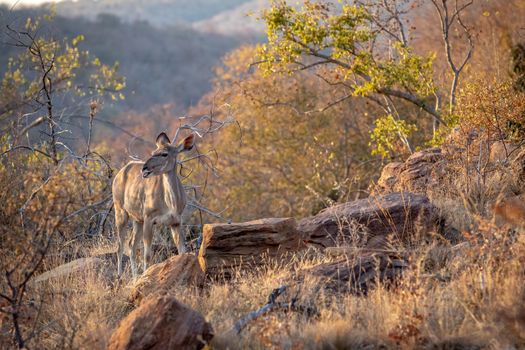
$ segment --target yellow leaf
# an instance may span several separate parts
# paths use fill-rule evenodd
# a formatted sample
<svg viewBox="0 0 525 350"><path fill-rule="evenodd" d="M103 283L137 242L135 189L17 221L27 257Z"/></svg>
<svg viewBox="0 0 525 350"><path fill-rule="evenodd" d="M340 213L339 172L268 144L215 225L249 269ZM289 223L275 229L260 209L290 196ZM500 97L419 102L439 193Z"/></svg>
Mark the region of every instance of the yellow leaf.
<svg viewBox="0 0 525 350"><path fill-rule="evenodd" d="M79 35L75 37L72 41L72 45L76 46L78 43L83 41L84 39L84 35Z"/></svg>

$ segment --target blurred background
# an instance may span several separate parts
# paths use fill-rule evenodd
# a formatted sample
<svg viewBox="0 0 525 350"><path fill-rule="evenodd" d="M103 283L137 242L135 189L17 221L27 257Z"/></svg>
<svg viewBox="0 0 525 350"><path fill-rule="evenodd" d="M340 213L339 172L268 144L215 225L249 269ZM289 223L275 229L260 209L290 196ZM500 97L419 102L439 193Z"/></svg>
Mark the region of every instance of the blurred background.
<svg viewBox="0 0 525 350"><path fill-rule="evenodd" d="M120 74L126 77L128 98L116 107L117 111L130 110L145 111L155 105L170 104L180 113L195 103L211 88L210 82L213 76L213 67L219 64L222 56L244 43L251 43L262 40L264 35L264 25L246 15L261 10L268 1L228 0L155 0L151 1L129 0L101 0L61 1L51 4L47 1L11 1L2 0L0 10L2 24L24 24L27 17L48 13L53 6L57 16L53 22L46 25L46 30L52 31L56 37L74 37L82 33L86 38L81 47L90 51L103 62L120 62ZM16 48L3 44L0 56L0 69L5 70L8 57L16 53Z"/></svg>
<svg viewBox="0 0 525 350"><path fill-rule="evenodd" d="M30 144L48 141L42 127L33 128L42 107L38 101L28 99L36 77L27 54L27 49L16 44L28 24L38 37L72 50L61 59L72 62L76 69L59 78L53 106L60 119L59 141L77 154L88 142L109 158L114 169L118 169L133 156L144 159L152 151L154 138L163 130L173 136L178 126L200 116L214 114L220 118L234 118L236 125L198 142L203 153L213 151L213 175L210 179L200 171L188 171L196 183L213 185L207 202L218 211L228 207L227 214L232 218L243 219L272 215L301 215L312 214L334 203L367 196L383 165L388 161L401 160L420 148L439 144L450 129L440 128L415 105L402 99L386 100L381 96L350 95L336 68L326 65L292 74L270 74L258 65L261 61L261 46L268 42L266 21L272 21L270 8L279 9L278 3L264 0L150 0L3 1L0 6L0 74L5 81L0 104L23 106L2 114L2 126L10 125L13 134L25 134ZM525 1L479 0L466 7L461 14L474 48L461 74L459 90L478 79L502 82L514 78L525 39ZM416 79L429 79L430 90L421 94L427 102L435 97L444 106L449 94L452 77L445 50L439 17L431 1L398 0L385 3L399 11L413 58L429 60L430 68L417 67ZM451 28L449 40L452 46L452 58L458 63L468 52L467 35L456 22ZM396 43L389 38L388 28L382 28L373 53L377 59L392 58L396 61ZM354 1L361 6L380 12L381 1ZM328 11L336 16L342 10L342 4L335 1ZM457 116L444 114L449 128L457 124ZM396 24L382 14L375 19L395 28ZM252 209L244 206L254 198L259 202ZM291 2L299 10L306 2ZM326 79L340 82L331 85Z"/></svg>

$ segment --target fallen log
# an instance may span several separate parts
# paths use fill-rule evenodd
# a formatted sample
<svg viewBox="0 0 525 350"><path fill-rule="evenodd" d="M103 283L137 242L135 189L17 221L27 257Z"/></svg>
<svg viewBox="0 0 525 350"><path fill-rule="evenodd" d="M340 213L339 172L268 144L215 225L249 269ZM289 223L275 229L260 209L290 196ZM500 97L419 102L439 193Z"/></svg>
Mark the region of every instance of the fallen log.
<svg viewBox="0 0 525 350"><path fill-rule="evenodd" d="M39 275L34 278L33 283L39 283L51 280L55 280L61 278L68 278L72 276L79 277L79 276L88 275L89 273L93 273L93 271L102 271L105 265L106 265L104 260L100 258L96 257L89 257L87 258L80 258L67 263L61 265L51 270L45 272ZM107 268L103 271L107 273Z"/></svg>
<svg viewBox="0 0 525 350"><path fill-rule="evenodd" d="M317 316L318 312L314 307L299 305L297 296L293 298L288 302L284 301L277 301L277 298L283 294L288 288L286 284L273 290L269 296L266 304L257 310L255 310L247 314L237 321L230 330L229 333L240 334L245 327L252 321L272 311L280 310L287 311L292 311L304 313L308 316Z"/></svg>

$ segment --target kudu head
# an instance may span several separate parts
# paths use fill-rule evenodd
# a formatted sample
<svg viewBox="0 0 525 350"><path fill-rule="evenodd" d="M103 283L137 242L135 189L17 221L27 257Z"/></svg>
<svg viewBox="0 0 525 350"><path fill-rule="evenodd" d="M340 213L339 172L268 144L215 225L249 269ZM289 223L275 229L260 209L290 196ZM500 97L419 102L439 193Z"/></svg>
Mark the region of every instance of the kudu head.
<svg viewBox="0 0 525 350"><path fill-rule="evenodd" d="M188 151L192 149L194 145L194 135L192 134L187 137L178 145L173 145L167 135L164 133L159 134L156 140L157 149L152 152L152 156L146 161L142 169L142 175L144 179L153 175L161 175L175 169L177 162L177 158L178 154L184 151Z"/></svg>

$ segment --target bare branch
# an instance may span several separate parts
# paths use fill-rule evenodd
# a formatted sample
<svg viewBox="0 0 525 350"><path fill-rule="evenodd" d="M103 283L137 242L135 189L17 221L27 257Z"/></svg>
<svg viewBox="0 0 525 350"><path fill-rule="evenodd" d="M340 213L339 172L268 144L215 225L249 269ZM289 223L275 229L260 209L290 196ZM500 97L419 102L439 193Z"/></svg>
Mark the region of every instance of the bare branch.
<svg viewBox="0 0 525 350"><path fill-rule="evenodd" d="M173 144L177 140L181 130L189 130L193 132L202 139L206 134L210 134L215 132L227 125L233 123L233 118L228 117L223 121L218 120L213 118L213 114L209 115L205 115L200 117L195 123L191 124L185 124L178 127L173 140ZM200 124L206 121L210 122L208 128L199 127ZM180 120L190 117L184 117Z"/></svg>
<svg viewBox="0 0 525 350"><path fill-rule="evenodd" d="M430 114L437 120L444 125L446 125L442 119L439 113L436 111L434 107L430 106L426 103L412 94L405 92L388 88L385 88L378 91L387 95L400 98L410 102L418 106L426 112Z"/></svg>
<svg viewBox="0 0 525 350"><path fill-rule="evenodd" d="M266 304L257 310L251 312L244 316L236 322L230 330L229 333L236 334L240 334L245 327L252 321L263 315L275 310L294 311L304 313L309 316L318 315L318 312L315 308L306 306L298 305L298 296L293 297L290 302L278 302L276 299L288 289L288 285L282 285L272 291L268 298L267 304Z"/></svg>
<svg viewBox="0 0 525 350"><path fill-rule="evenodd" d="M40 125L46 121L46 118L42 116L38 118L22 129L19 134L22 135L26 133L31 129Z"/></svg>
<svg viewBox="0 0 525 350"><path fill-rule="evenodd" d="M104 204L112 198L112 195L110 195L101 200L91 204L79 209L68 215L63 219L66 220L66 221L79 214L80 214L85 211L96 208Z"/></svg>
<svg viewBox="0 0 525 350"><path fill-rule="evenodd" d="M451 14L447 4L447 0L431 0L440 20L442 35L447 61L448 64L453 74L450 90L449 105L449 113L453 112L456 102L457 86L458 88L460 74L472 56L473 48L473 44L472 35L469 28L464 23L461 18L461 13L473 4L473 0L468 1L459 7L458 2L459 1L455 0L455 8ZM465 33L467 37L467 42L468 46L466 54L460 63L455 62L452 53L452 45L450 37L450 30L454 23L458 23Z"/></svg>
<svg viewBox="0 0 525 350"><path fill-rule="evenodd" d="M51 159L53 159L52 156L45 152L39 149L32 147L24 145L19 145L8 149L0 154L0 156L2 156L8 153L21 149L28 150L32 152L41 154Z"/></svg>

